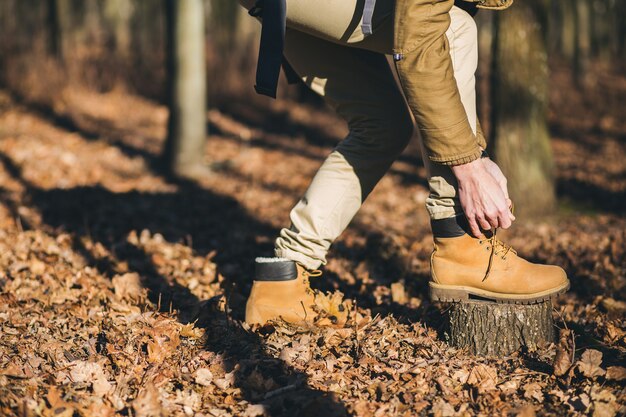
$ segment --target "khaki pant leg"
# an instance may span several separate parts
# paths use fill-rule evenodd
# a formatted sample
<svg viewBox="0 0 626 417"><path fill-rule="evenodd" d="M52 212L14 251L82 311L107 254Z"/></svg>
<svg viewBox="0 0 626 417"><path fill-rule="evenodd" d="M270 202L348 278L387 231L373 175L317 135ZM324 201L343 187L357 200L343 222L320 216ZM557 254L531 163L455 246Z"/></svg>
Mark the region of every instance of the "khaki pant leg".
<svg viewBox="0 0 626 417"><path fill-rule="evenodd" d="M385 56L376 52L340 45L294 30L288 30L285 51L288 61L312 89L321 95L348 123L349 133L323 163L303 197L290 213L292 227L282 230L276 242L276 256L287 258L299 262L309 269L315 269L326 262L326 254L331 244L348 225L369 193L409 142L413 132L411 117Z"/></svg>
<svg viewBox="0 0 626 417"><path fill-rule="evenodd" d="M478 61L477 29L473 18L465 11L455 6L450 12L451 24L446 34L449 42L455 78L464 108L474 134L476 134L477 126L475 77ZM426 201L426 205L431 219L441 219L451 217L463 213L457 193L458 185L456 179L450 167L432 162L426 157L423 158L429 173L429 181L430 194Z"/></svg>

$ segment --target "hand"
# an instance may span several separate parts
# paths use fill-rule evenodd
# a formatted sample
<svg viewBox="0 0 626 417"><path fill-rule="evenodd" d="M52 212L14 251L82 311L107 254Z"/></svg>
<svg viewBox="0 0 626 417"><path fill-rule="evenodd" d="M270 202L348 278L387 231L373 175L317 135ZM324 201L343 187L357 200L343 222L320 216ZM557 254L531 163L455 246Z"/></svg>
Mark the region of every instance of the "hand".
<svg viewBox="0 0 626 417"><path fill-rule="evenodd" d="M508 195L503 191L501 183L506 189L506 178L503 182L492 175L487 168L490 164L485 164L482 158L469 163L451 167L458 181L458 188L461 205L469 223L472 234L476 237L484 236L481 229L488 230L499 227L507 230L515 218L510 211ZM504 177L496 164L495 169L490 166L496 175Z"/></svg>
<svg viewBox="0 0 626 417"><path fill-rule="evenodd" d="M509 196L507 185L507 180L498 165L493 161L488 157L480 159L487 170L494 178L500 186L501 189L505 196L507 203L507 205L511 210L512 206L512 202Z"/></svg>

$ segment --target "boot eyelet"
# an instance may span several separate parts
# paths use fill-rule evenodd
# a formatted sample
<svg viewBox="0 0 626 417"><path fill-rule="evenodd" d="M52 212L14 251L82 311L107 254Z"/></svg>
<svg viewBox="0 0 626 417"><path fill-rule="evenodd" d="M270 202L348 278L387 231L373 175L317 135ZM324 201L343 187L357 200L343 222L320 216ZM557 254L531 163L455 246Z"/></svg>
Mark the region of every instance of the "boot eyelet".
<svg viewBox="0 0 626 417"><path fill-rule="evenodd" d="M486 250L486 251L490 251L488 250L490 249L487 245Z"/></svg>

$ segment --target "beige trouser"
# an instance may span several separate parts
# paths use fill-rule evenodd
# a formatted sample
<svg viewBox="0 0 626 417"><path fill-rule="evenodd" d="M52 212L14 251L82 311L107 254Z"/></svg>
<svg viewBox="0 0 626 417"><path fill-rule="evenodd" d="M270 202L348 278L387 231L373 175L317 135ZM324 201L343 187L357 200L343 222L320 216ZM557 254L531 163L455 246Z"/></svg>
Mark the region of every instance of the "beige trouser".
<svg viewBox="0 0 626 417"><path fill-rule="evenodd" d="M326 254L331 244L346 228L367 196L406 146L413 135L412 119L385 55L391 53L393 45L393 0L377 0L373 21L374 33L367 37L362 34L360 23L362 0L287 0L287 29L285 51L286 58L306 84L323 97L332 108L348 122L349 134L328 157L318 171L305 194L290 213L291 227L283 229L276 241L275 255L299 262L309 269L315 269L326 262ZM476 103L474 74L477 66L477 34L474 20L464 11L456 7L451 10L451 26L447 32L456 82L472 129L476 134ZM427 162L430 192L426 205L432 219L450 218L461 212L456 189L456 181L449 167Z"/></svg>

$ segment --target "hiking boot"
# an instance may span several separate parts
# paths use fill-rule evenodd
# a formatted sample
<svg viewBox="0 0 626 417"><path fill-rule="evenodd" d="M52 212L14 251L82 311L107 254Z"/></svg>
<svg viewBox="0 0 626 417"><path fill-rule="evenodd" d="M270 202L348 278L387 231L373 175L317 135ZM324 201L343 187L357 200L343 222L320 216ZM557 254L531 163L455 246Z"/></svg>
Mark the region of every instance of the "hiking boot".
<svg viewBox="0 0 626 417"><path fill-rule="evenodd" d="M267 321L280 318L289 323L300 324L307 322L312 323L316 316L313 306L315 305L315 294L309 285L309 277L321 275L321 271L308 271L302 266L284 258L257 258L256 263L255 279L246 306L246 314L245 321L249 324L265 324Z"/></svg>
<svg viewBox="0 0 626 417"><path fill-rule="evenodd" d="M515 250L497 239L495 230L480 238L475 238L465 232L468 230L464 215L453 218L432 221L435 248L431 256L431 273L430 292L432 300L451 302L470 299L481 299L504 303L532 304L553 298L569 289L570 284L564 270L557 266L531 263L518 256Z"/></svg>

